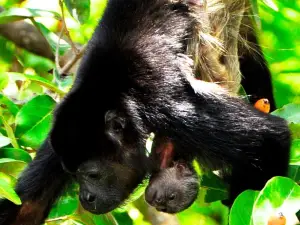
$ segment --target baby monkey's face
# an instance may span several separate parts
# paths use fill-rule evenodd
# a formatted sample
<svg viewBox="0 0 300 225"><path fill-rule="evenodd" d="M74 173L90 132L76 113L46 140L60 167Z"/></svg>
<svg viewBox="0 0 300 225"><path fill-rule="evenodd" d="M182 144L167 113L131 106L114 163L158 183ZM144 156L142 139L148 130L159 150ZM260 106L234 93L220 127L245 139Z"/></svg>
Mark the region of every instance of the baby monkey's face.
<svg viewBox="0 0 300 225"><path fill-rule="evenodd" d="M160 211L168 213L177 213L186 209L194 202L197 197L198 192L199 188L199 180L197 174L193 168L186 163L179 163L175 162L171 167L161 170L157 173L152 176L149 184L146 189L145 196L146 202Z"/></svg>

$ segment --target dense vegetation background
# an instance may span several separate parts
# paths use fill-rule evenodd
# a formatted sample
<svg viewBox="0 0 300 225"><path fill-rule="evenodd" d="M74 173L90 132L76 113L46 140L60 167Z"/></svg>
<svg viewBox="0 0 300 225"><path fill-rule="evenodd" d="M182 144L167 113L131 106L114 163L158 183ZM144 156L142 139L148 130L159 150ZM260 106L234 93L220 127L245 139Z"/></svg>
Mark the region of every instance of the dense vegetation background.
<svg viewBox="0 0 300 225"><path fill-rule="evenodd" d="M85 45L91 36L94 28L102 14L106 4L106 0L65 0L60 2L56 0L47 1L35 0L0 0L0 137L0 196L8 199L19 205L21 201L13 189L16 179L25 166L34 158L36 151L49 130L52 117L52 111L56 104L70 88L76 71L76 60L80 58ZM128 204L106 215L94 216L82 210L77 197L77 185L73 183L52 209L45 224L86 224L93 225L120 224L125 225L170 224L193 225L204 224L213 225L230 223L234 225L253 224L267 224L271 221L278 225L283 224L295 225L300 215L300 145L300 1L278 0L266 0L256 1L252 0L254 11L260 15L261 19L255 19L259 27L260 42L272 73L276 102L279 109L273 113L288 120L293 134L293 145L291 150L290 169L289 177L273 177L260 192L246 191L237 198L230 212L220 201L226 197L226 186L219 181L213 174L203 174L202 185L198 199L190 208L183 212L172 216L157 212L145 204L143 197L143 186L135 192ZM65 23L68 30L58 44L59 37ZM59 63L55 63L55 55L59 55ZM63 3L64 14L62 14L60 3ZM58 76L58 72L66 75L62 77ZM86 121L90 118L80 118Z"/></svg>

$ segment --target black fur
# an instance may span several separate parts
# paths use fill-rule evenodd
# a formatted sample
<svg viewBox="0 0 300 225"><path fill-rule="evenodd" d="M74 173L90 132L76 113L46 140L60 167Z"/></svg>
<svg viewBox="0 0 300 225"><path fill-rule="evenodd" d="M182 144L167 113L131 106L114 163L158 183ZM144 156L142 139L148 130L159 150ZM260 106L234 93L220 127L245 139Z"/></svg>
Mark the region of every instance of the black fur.
<svg viewBox="0 0 300 225"><path fill-rule="evenodd" d="M253 104L258 100L262 98L268 98L270 105L270 111L274 111L276 108L275 100L273 94L273 88L271 78L271 74L268 68L268 64L264 57L263 58L263 53L261 47L257 45L258 41L254 34L252 32L247 35L247 41L255 45L253 47L256 51L246 54L241 52L240 65L240 69L243 76L241 83L249 97L250 102Z"/></svg>
<svg viewBox="0 0 300 225"><path fill-rule="evenodd" d="M85 209L91 210L96 205L96 210L92 213L106 213L121 204L135 187L142 181L147 169L144 149L146 134L153 132L159 135L171 137L174 144L180 150L179 154L184 158L197 158L202 163L212 168L228 165L233 167L233 175L231 179L232 198L244 189L251 188L261 188L268 179L276 175L286 175L290 141L288 128L285 121L279 118L259 112L242 101L223 94L213 94L209 91L199 90L197 95L186 78L189 69L181 55L185 53L187 39L194 24L188 13L187 7L178 3L172 4L165 0L111 0L91 40L78 72L73 88L56 110L54 123L49 136L50 146L46 141L39 151L37 157L29 166L18 181L17 190L24 202L39 203L40 198L46 207L37 212L32 209L30 218L21 209L5 200L0 203L1 225L10 223L18 215L16 224L35 225L41 224L47 215L53 200L57 198L69 178L62 168L73 173L77 172L83 191L94 193L98 185L100 191L90 205L84 202ZM95 184L92 191L86 186L78 168L94 157L101 162L97 170L112 173L114 177L123 176L133 180L131 184L107 188L107 178L103 177L100 184ZM111 128L110 124L118 121L120 117L125 118L125 126L120 129ZM108 110L113 110L116 116L112 116L110 121L105 119ZM114 193L111 197L110 204L104 204L106 193ZM125 173L114 169L126 167ZM119 135L118 141L113 140L115 135Z"/></svg>

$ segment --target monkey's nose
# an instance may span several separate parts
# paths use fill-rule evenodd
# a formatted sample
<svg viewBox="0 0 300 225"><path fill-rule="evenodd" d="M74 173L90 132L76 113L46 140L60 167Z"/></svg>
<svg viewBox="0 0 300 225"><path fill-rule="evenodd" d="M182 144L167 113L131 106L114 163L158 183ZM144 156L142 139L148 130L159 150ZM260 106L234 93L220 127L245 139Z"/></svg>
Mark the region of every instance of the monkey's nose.
<svg viewBox="0 0 300 225"><path fill-rule="evenodd" d="M159 206L155 209L158 211L165 212L167 212L167 207L165 206Z"/></svg>
<svg viewBox="0 0 300 225"><path fill-rule="evenodd" d="M81 195L81 199L88 203L92 203L95 202L96 198L97 197L93 194L89 192L84 191Z"/></svg>
<svg viewBox="0 0 300 225"><path fill-rule="evenodd" d="M155 200L155 202L158 206L159 205L162 203L162 198L161 197L157 197Z"/></svg>
<svg viewBox="0 0 300 225"><path fill-rule="evenodd" d="M86 197L86 200L91 203L95 201L96 198L95 195L93 195L89 193L88 193Z"/></svg>

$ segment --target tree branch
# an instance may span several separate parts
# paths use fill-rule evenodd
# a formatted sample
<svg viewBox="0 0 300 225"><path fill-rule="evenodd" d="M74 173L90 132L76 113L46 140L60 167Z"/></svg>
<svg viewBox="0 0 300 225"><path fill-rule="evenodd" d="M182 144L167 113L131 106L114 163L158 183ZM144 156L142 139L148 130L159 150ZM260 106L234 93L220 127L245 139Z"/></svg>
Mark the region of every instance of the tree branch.
<svg viewBox="0 0 300 225"><path fill-rule="evenodd" d="M28 51L38 55L41 56L45 57L53 61L54 61L54 54L53 54L50 46L45 37L40 33L36 27L30 24L23 21L16 21L18 22L14 22L5 24L0 24L0 35L11 41L17 45L18 47L26 49ZM0 7L0 12L2 12L4 8Z"/></svg>
<svg viewBox="0 0 300 225"><path fill-rule="evenodd" d="M72 55L72 58L65 64L63 68L59 71L61 75L63 75L68 74L72 67L75 66L75 65L82 56L84 53L86 49L86 46L88 45L84 45L77 54Z"/></svg>

